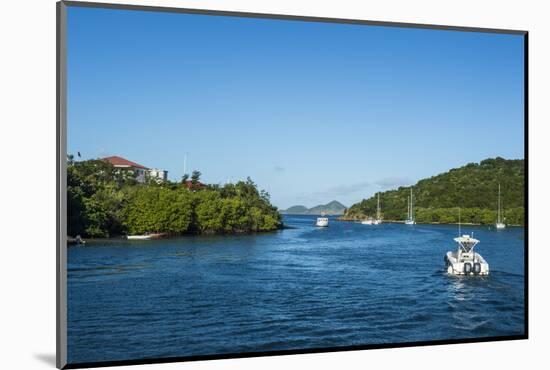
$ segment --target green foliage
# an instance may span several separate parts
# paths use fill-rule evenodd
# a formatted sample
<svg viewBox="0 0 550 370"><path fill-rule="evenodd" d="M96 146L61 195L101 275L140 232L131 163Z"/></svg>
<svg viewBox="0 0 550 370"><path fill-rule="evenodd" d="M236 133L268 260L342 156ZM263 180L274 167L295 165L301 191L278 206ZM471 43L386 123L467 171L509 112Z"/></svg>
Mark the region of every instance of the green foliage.
<svg viewBox="0 0 550 370"><path fill-rule="evenodd" d="M200 178L201 174L202 175L200 171L196 170L192 171L191 180L193 184L197 184L199 182Z"/></svg>
<svg viewBox="0 0 550 370"><path fill-rule="evenodd" d="M171 189L167 187L153 186L140 186L128 192L128 200L123 211L124 219L123 224L128 232L132 234L141 234L147 232L163 232L179 234L188 232L191 226L193 203L192 195L187 189L181 188Z"/></svg>
<svg viewBox="0 0 550 370"><path fill-rule="evenodd" d="M249 177L246 182L241 181L235 184L218 185L198 186L201 173L194 170L192 177L193 186L189 190L186 184L169 182L157 183L153 181L143 184L138 184L130 171L120 171L104 161L74 162L69 156L67 176L68 235L81 235L85 237L106 237L128 233L133 234L140 234L148 232L163 232L173 234L200 233L230 233L274 230L282 226L281 217L276 207L272 206L267 192L259 190Z"/></svg>
<svg viewBox="0 0 550 370"><path fill-rule="evenodd" d="M461 221L465 223L488 224L495 224L497 216L498 186L501 183L501 203L506 224L524 225L524 160L508 160L498 157L484 160L479 163L471 163L467 165L430 178L421 180L413 186L415 209L415 219L419 222L458 223L458 207L461 207ZM410 188L406 187L380 193L380 198L384 219L389 220L404 220L407 216L407 205ZM374 216L376 212L376 197L375 196L350 206L343 218L348 219L362 219L368 216Z"/></svg>

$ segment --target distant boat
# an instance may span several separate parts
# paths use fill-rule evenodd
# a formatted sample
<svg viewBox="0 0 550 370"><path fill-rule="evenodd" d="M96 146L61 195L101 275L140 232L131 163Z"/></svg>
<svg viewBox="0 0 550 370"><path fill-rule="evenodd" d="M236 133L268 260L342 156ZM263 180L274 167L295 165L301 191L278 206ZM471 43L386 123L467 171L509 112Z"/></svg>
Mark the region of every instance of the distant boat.
<svg viewBox="0 0 550 370"><path fill-rule="evenodd" d="M127 235L126 238L128 240L144 240L157 239L163 237L167 235L166 233L146 233L148 234L136 235Z"/></svg>
<svg viewBox="0 0 550 370"><path fill-rule="evenodd" d="M329 221L327 217L318 217L315 224L318 227L328 227L328 221Z"/></svg>
<svg viewBox="0 0 550 370"><path fill-rule="evenodd" d="M380 195L378 192L377 207L376 219L368 218L362 221L361 220L361 224L366 225L378 225L382 223L381 213L380 202Z"/></svg>
<svg viewBox="0 0 550 370"><path fill-rule="evenodd" d="M147 240L152 238L152 235L127 235L126 239L127 238L129 240Z"/></svg>
<svg viewBox="0 0 550 370"><path fill-rule="evenodd" d="M495 224L496 229L505 229L506 227L506 225L502 222L501 217L501 189L500 184L499 182L498 200L498 204L497 219L496 226Z"/></svg>
<svg viewBox="0 0 550 370"><path fill-rule="evenodd" d="M320 227L328 227L328 221L329 223L328 216L327 218L325 212L321 212L321 217L318 217L316 221L315 226Z"/></svg>
<svg viewBox="0 0 550 370"><path fill-rule="evenodd" d="M376 218L373 222L374 225L378 225L382 223L381 213L380 202L380 193L378 193L377 202L377 213Z"/></svg>
<svg viewBox="0 0 550 370"><path fill-rule="evenodd" d="M83 245L86 243L85 240L82 239L80 235L77 235L77 236L73 238L71 237L67 237L67 244L72 245Z"/></svg>
<svg viewBox="0 0 550 370"><path fill-rule="evenodd" d="M406 221L405 219L405 224L409 225L413 225L416 223L414 219L414 211L412 187L411 187L410 191L410 195L408 198L408 213Z"/></svg>

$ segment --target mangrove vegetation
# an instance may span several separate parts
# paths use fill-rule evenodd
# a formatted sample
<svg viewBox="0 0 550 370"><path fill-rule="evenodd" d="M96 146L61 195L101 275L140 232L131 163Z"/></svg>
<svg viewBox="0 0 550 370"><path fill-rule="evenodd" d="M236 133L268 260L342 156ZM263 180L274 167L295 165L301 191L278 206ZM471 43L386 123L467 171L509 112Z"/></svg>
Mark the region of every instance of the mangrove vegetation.
<svg viewBox="0 0 550 370"><path fill-rule="evenodd" d="M141 234L149 232L161 232L175 235L190 234L238 233L276 230L282 226L282 220L277 208L270 203L270 197L267 192L258 190L257 186L251 179L223 185L207 185L200 182L201 173L195 170L190 178L186 174L181 182L160 181L149 179L144 183L138 183L132 170L117 168L102 160L74 161L73 156L68 156L67 177L67 204L68 216L67 233L72 236L79 235L83 237L109 237L128 234Z"/></svg>

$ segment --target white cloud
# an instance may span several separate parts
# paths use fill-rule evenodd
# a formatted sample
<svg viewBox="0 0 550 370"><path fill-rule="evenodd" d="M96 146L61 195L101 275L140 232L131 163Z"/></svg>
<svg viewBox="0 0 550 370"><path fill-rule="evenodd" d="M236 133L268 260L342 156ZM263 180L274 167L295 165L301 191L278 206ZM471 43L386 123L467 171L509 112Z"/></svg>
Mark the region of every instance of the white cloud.
<svg viewBox="0 0 550 370"><path fill-rule="evenodd" d="M401 177L387 177L379 180L374 183L380 187L380 188L384 190L395 189L401 186L407 186L412 184L412 181L410 179Z"/></svg>

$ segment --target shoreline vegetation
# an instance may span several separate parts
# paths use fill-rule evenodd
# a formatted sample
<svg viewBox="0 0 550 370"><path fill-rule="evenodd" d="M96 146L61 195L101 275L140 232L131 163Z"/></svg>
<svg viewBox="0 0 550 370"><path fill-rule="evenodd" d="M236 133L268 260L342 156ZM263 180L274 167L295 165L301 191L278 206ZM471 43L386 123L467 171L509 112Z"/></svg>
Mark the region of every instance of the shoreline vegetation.
<svg viewBox="0 0 550 370"><path fill-rule="evenodd" d="M117 168L102 160L75 161L73 156L69 155L67 159L67 233L71 238L79 235L83 238L109 238L133 234L160 233L167 236L210 234L233 234L272 231L284 228L282 217L276 207L271 204L269 193L259 189L251 179L223 185L200 183L200 171L194 171L192 175L184 175L181 182L163 181L147 178L145 183L138 182L132 170Z"/></svg>
<svg viewBox="0 0 550 370"><path fill-rule="evenodd" d="M425 221L427 222L416 222L416 224L421 225L458 225L458 222L431 222ZM494 226L494 222L492 223L485 223L487 224L480 223L464 222L460 222L460 225L465 226ZM339 217L334 220L336 221L347 222L359 222L363 219L351 219ZM383 223L387 223L404 224L406 220L383 220ZM515 224L507 224L507 226L512 227L525 227L525 225Z"/></svg>
<svg viewBox="0 0 550 370"><path fill-rule="evenodd" d="M497 216L498 193L499 183L502 188L502 201L504 222L509 225L516 225L523 226L525 222L524 195L524 160L509 160L498 157L484 160L478 163L470 163L462 167L453 169L438 175L418 181L412 188L415 206L414 210L415 222L422 224L457 224L459 220L459 206L461 224L484 225L496 224ZM403 187L379 193L382 210L382 220L405 220L407 216L407 205L411 187ZM351 206L340 219L344 220L358 221L375 217L377 205L377 193L370 198L365 199Z"/></svg>
<svg viewBox="0 0 550 370"><path fill-rule="evenodd" d="M191 176L185 174L179 182L149 178L139 183L132 169L117 168L103 160L76 161L70 154L67 158L67 206L68 212L67 227L68 243L73 244L78 236L84 238L115 238L130 235L157 234L166 237L197 235L239 234L274 231L286 228L282 220L283 211L272 205L269 193L259 189L251 179L223 185L200 183L200 171L194 171ZM459 208L455 205L460 205L460 223L464 225L493 225L496 220L497 190L500 183L504 189L502 196L504 221L511 226L524 226L524 160L508 160L498 157L470 164L417 182L413 187L415 203L415 221L419 224L457 224L459 220ZM411 187L400 188L379 193L382 207L382 219L388 223L403 223L407 216L407 205ZM378 193L346 209L336 220L357 222L375 216Z"/></svg>

